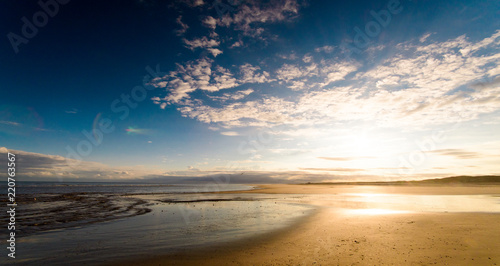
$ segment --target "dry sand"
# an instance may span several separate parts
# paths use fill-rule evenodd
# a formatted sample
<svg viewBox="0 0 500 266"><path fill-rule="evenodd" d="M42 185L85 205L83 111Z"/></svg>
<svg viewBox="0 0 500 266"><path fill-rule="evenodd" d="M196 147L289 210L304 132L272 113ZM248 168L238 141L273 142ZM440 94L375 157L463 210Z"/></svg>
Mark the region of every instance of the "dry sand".
<svg viewBox="0 0 500 266"><path fill-rule="evenodd" d="M263 236L201 249L188 249L183 252L123 262L117 264L142 265L432 265L500 265L500 214L476 213L413 213L378 215L347 215L329 207L318 200L313 203L321 206L316 213L298 222L294 226ZM430 187L388 186L363 187L363 193L433 194L500 194L500 187L450 187L434 186ZM275 193L328 194L358 192L360 186L306 185L265 185L259 190L247 193Z"/></svg>

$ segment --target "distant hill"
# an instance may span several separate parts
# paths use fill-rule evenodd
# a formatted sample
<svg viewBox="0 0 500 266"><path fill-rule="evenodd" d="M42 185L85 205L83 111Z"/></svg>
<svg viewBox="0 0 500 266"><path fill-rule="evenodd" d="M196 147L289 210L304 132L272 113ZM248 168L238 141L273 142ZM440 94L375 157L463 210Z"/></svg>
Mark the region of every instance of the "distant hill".
<svg viewBox="0 0 500 266"><path fill-rule="evenodd" d="M348 185L420 185L443 184L500 184L500 176L455 176L453 177L440 178L432 179L428 179L416 181L389 181L367 182L334 182L312 183L306 183L309 184L325 184Z"/></svg>
<svg viewBox="0 0 500 266"><path fill-rule="evenodd" d="M412 182L421 183L434 183L438 184L457 183L500 183L500 176L455 176L453 177L442 178L436 179L430 179L418 181L414 181Z"/></svg>

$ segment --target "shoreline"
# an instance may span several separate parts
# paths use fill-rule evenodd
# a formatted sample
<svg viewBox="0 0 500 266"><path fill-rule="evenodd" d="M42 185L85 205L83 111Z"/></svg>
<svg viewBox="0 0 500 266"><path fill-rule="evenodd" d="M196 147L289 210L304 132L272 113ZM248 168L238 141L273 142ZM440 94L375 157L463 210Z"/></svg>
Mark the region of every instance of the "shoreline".
<svg viewBox="0 0 500 266"><path fill-rule="evenodd" d="M448 185L433 184L431 185L360 185L350 185L344 184L340 185L324 184L254 184L256 188L251 190L235 191L207 192L218 194L232 194L239 193L243 194L250 193L275 194L328 194L351 193L357 193L361 189L370 193L406 194L419 195L481 195L500 194L500 184L493 186L487 186L478 184Z"/></svg>
<svg viewBox="0 0 500 266"><path fill-rule="evenodd" d="M314 213L287 227L268 234L202 248L187 248L183 251L169 254L156 254L152 257L139 257L117 261L106 265L265 265L308 265L312 264L327 265L349 265L358 263L376 265L397 264L433 264L466 265L474 264L489 265L500 265L500 226L495 226L500 218L500 213L477 213L415 212L378 215L346 214L334 209L314 194L322 195L359 192L361 186L364 193L385 194L438 195L500 195L500 186L490 187L465 185L456 187L451 187L444 185L396 187L380 186L293 185L292 185L256 185L257 189L246 191L219 192L218 194L306 194L311 196L317 209Z"/></svg>

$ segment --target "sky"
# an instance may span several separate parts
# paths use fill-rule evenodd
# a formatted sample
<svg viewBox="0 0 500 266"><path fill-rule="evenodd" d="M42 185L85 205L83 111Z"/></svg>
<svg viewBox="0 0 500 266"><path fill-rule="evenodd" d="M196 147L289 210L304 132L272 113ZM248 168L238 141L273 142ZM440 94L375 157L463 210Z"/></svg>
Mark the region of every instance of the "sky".
<svg viewBox="0 0 500 266"><path fill-rule="evenodd" d="M153 180L169 182L200 181L223 177L237 183L415 180L460 175L499 175L500 168L500 1L429 1L425 0L341 1L285 0L267 1L224 0L130 1L90 1L68 0L0 1L2 39L0 47L0 152L4 163L8 152L18 155L17 175L20 180L97 181Z"/></svg>

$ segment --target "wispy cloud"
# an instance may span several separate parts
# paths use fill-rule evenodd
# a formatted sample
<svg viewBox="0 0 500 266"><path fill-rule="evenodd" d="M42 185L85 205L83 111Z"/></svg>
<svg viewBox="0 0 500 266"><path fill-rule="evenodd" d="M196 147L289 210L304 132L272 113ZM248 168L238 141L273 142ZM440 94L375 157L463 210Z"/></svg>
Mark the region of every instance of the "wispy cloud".
<svg viewBox="0 0 500 266"><path fill-rule="evenodd" d="M337 172L356 172L365 171L365 169L346 168L345 168L299 168L300 170L311 171L320 171Z"/></svg>
<svg viewBox="0 0 500 266"><path fill-rule="evenodd" d="M71 108L73 109L67 110L64 112L70 114L75 114L79 112L79 110L75 108Z"/></svg>
<svg viewBox="0 0 500 266"><path fill-rule="evenodd" d="M222 135L229 136L237 136L241 135L237 132L233 131L227 131L219 133Z"/></svg>
<svg viewBox="0 0 500 266"><path fill-rule="evenodd" d="M0 124L15 126L21 126L21 124L16 122L10 121L0 121Z"/></svg>
<svg viewBox="0 0 500 266"><path fill-rule="evenodd" d="M429 151L429 153L431 153L444 156L449 156L454 157L458 159L474 159L483 157L484 155L480 153L476 152L469 151L461 149L441 149L437 150Z"/></svg>
<svg viewBox="0 0 500 266"><path fill-rule="evenodd" d="M191 40L183 39L185 46L191 50L193 50L197 48L210 48L219 46L220 42L214 39L208 39L208 38L204 36L204 37L196 39Z"/></svg>
<svg viewBox="0 0 500 266"><path fill-rule="evenodd" d="M362 157L316 157L319 159L335 161L349 161L361 159L372 159L375 157L368 157L364 156Z"/></svg>
<svg viewBox="0 0 500 266"><path fill-rule="evenodd" d="M177 17L176 22L180 27L180 29L176 30L176 34L179 36L183 35L189 28L190 27L186 24L182 22L182 16L178 16L180 17Z"/></svg>
<svg viewBox="0 0 500 266"><path fill-rule="evenodd" d="M237 31L241 31L245 35L254 37L262 35L265 24L287 21L292 19L297 16L300 6L296 0L277 0L279 1L274 1L263 3L256 1L243 2L237 6L235 11L226 13L222 18L218 20L218 25L225 27L231 27Z"/></svg>
<svg viewBox="0 0 500 266"><path fill-rule="evenodd" d="M322 52L329 53L333 52L334 48L333 46L328 46L328 45L326 46L315 48L315 52L319 52L318 53Z"/></svg>

